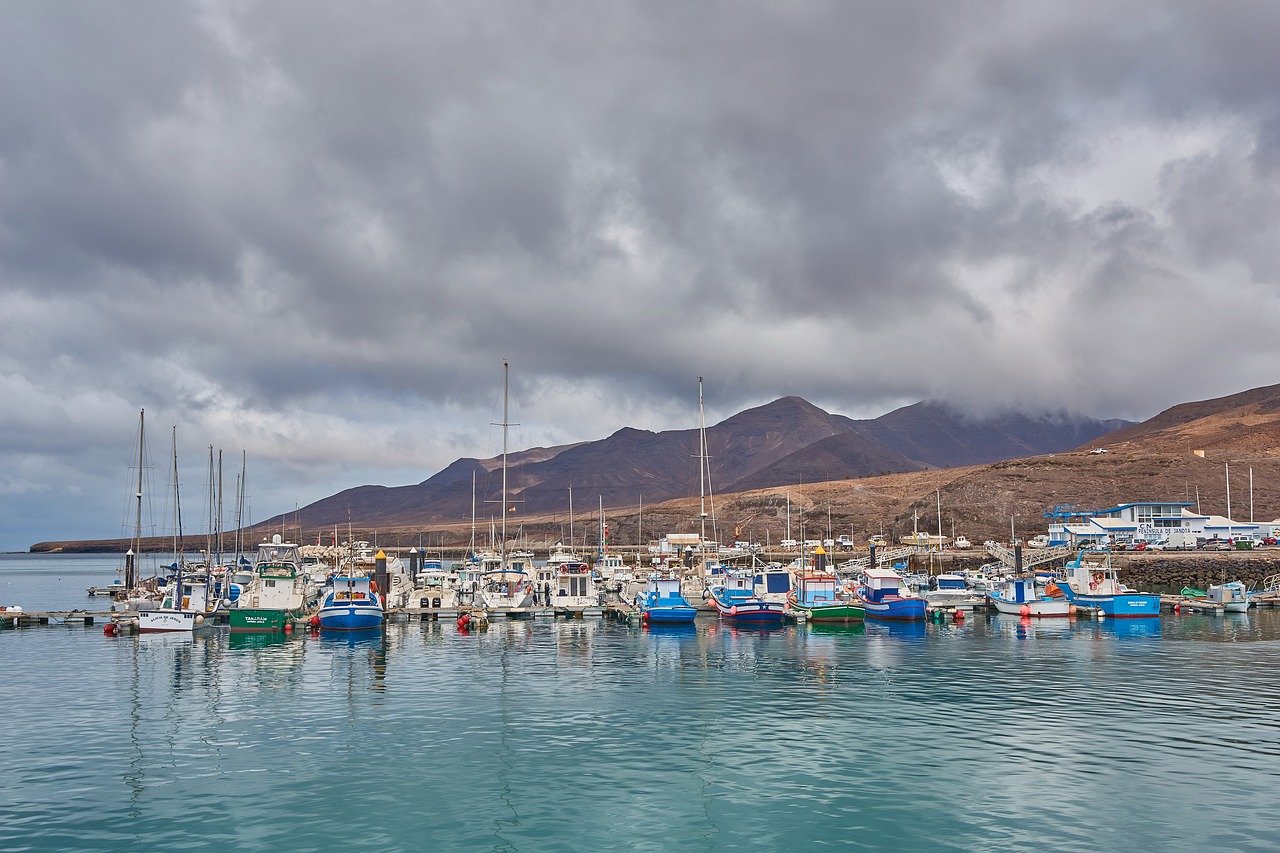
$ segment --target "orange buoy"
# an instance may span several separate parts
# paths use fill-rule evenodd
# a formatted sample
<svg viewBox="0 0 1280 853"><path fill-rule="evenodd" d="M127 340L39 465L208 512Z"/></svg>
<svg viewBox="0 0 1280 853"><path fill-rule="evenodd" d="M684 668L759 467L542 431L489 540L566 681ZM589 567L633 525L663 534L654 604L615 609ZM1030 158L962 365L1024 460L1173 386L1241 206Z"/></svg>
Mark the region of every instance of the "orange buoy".
<svg viewBox="0 0 1280 853"><path fill-rule="evenodd" d="M1029 605L1025 604L1020 608L1019 612L1022 617L1030 617L1031 611Z"/></svg>

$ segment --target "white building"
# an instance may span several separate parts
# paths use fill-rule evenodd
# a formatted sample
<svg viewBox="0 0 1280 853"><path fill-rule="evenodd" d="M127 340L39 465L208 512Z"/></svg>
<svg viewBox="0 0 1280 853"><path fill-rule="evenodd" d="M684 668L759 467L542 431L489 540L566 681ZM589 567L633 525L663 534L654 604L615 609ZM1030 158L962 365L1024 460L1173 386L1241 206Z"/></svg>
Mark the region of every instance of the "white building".
<svg viewBox="0 0 1280 853"><path fill-rule="evenodd" d="M1175 533L1202 538L1238 539L1245 538L1257 541L1270 534L1271 525L1235 521L1222 516L1207 516L1192 512L1193 502L1133 502L1098 511L1074 522L1050 527L1050 538L1077 548L1092 545L1127 544L1135 542L1162 543Z"/></svg>

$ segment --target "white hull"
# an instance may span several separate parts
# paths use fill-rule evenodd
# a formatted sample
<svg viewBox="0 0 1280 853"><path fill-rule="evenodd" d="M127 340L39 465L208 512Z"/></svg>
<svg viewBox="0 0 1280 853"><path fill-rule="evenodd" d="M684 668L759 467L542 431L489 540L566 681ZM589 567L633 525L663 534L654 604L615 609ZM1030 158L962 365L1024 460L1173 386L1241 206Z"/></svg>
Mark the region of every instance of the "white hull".
<svg viewBox="0 0 1280 853"><path fill-rule="evenodd" d="M996 608L998 612L1011 615L1022 615L1023 608L1027 608L1026 615L1036 617L1065 617L1070 615L1071 603L1065 599L1040 599L1023 602L1013 602L993 595L988 599Z"/></svg>
<svg viewBox="0 0 1280 853"><path fill-rule="evenodd" d="M189 633L205 623L205 617L192 611L180 611L168 609L153 609L138 612L139 626L140 633L173 633L182 632Z"/></svg>

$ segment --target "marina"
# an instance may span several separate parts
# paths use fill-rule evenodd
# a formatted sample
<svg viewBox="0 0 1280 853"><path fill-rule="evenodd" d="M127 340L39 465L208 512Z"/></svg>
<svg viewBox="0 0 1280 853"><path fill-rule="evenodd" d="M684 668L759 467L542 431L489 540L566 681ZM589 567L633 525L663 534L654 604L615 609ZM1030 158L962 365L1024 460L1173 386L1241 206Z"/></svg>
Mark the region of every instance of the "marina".
<svg viewBox="0 0 1280 853"><path fill-rule="evenodd" d="M1280 825L1270 806L1280 758L1270 676L1280 664L1280 613L1266 608L1242 614L1168 613L1156 619L1027 619L977 611L962 620L741 627L702 612L691 625L643 625L638 619L542 617L497 620L481 631L460 629L446 614L404 611L373 632L236 634L220 621L195 634L105 637L100 630L41 628L0 633L6 671L8 735L0 749L10 774L0 826L11 849L124 849L144 842L163 849L326 850L353 810L379 815L377 837L343 843L350 849L384 849L427 838L439 848L471 850L611 849L714 849L841 842L856 824L874 849L1092 849L1114 833L1156 849L1268 848ZM0 557L0 579L45 613L66 612L113 559ZM192 808L216 785L237 795L234 822L223 809ZM1087 830L1053 803L1093 802ZM331 741L359 744L339 765L332 761ZM1109 747L1082 762L1076 749L1091 739ZM1204 744L1218 744L1228 761L1202 762ZM886 760L868 763L866 742L892 750ZM48 726L40 707L64 707L57 726ZM841 746L813 761L814 740ZM647 819L654 807L664 811L661 827Z"/></svg>

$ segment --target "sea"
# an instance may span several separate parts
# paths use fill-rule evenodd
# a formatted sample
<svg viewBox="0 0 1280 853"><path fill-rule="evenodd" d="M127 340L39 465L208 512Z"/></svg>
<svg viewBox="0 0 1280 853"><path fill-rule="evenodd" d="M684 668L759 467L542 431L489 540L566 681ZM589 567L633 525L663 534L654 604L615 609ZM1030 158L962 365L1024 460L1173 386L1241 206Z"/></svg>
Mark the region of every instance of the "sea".
<svg viewBox="0 0 1280 853"><path fill-rule="evenodd" d="M400 851L786 850L812 848L931 851L1274 850L1280 845L1280 610L1238 615L1032 622L991 614L938 624L786 627L769 631L736 629L704 616L692 628L652 628L601 619L497 622L485 632L461 632L453 622L396 622L371 635L232 636L221 626L188 636L106 636L102 628L65 624L0 631L0 772L0 849L7 851ZM105 609L84 591L116 579L116 557L0 554L0 604L39 610Z"/></svg>

